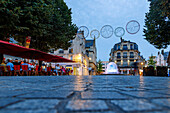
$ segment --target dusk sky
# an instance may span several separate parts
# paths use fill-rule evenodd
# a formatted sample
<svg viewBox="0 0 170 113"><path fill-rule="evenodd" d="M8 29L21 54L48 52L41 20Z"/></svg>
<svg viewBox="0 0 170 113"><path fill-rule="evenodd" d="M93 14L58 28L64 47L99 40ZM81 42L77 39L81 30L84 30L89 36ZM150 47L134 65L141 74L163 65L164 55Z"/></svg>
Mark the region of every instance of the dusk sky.
<svg viewBox="0 0 170 113"><path fill-rule="evenodd" d="M115 29L118 27L122 27L125 29L126 25L129 21L134 20L138 21L140 24L140 31L136 34L132 35L125 32L125 34L122 38L126 40L129 40L138 44L138 46L139 50L147 61L148 57L152 54L156 56L159 50L157 49L152 45L144 39L143 32L144 21L145 17L145 13L149 11L149 2L146 0L65 0L66 4L71 8L72 8L72 15L73 23L75 23L78 27L83 26L89 27L88 28L90 32L94 29L100 30L104 25L110 25ZM101 59L103 61L107 61L109 60L109 56L111 49L116 43L120 42L120 38L115 36L114 34L108 39L106 39L101 36L97 39L96 43L97 47L97 59ZM170 45L165 51L165 52L170 50ZM87 39L91 39L89 35Z"/></svg>

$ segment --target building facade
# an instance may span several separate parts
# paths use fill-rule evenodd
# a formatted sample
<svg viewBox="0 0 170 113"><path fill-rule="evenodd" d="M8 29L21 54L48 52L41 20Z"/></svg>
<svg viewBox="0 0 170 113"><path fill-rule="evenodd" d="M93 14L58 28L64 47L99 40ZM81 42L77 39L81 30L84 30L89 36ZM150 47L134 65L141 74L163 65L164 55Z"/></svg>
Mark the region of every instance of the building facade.
<svg viewBox="0 0 170 113"><path fill-rule="evenodd" d="M73 75L89 75L89 57L87 56L85 46L86 40L85 40L83 32L78 32L74 39L70 41L71 45L67 50L59 49L53 52L54 55L57 55L62 57L65 58L75 61L74 65L73 63L72 65Z"/></svg>
<svg viewBox="0 0 170 113"><path fill-rule="evenodd" d="M97 57L97 51L96 46L95 39L93 40L86 40L85 43L86 54L89 58L89 74L92 75L96 75L97 71L97 61L96 63Z"/></svg>
<svg viewBox="0 0 170 113"><path fill-rule="evenodd" d="M109 63L109 61L102 61L102 73L103 75L106 71L107 66Z"/></svg>
<svg viewBox="0 0 170 113"><path fill-rule="evenodd" d="M164 50L160 51L162 52L158 52L158 54L156 58L156 66L168 66L168 63L167 63L169 52L164 52Z"/></svg>
<svg viewBox="0 0 170 113"><path fill-rule="evenodd" d="M134 73L134 69L136 66L135 67L136 63L138 68L139 73L141 73L144 65L145 65L145 59L140 54L139 49L138 51L138 46L137 44L133 42L127 41L121 38L121 42L118 43L114 45L114 46L111 50L110 57L109 61L111 62L115 62L117 65L121 74L132 74Z"/></svg>

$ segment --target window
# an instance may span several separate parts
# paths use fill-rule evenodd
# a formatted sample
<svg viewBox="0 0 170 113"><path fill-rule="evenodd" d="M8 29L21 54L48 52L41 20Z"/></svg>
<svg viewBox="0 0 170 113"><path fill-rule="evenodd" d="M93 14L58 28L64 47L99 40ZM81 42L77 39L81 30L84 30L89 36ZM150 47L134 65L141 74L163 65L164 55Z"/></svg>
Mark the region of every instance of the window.
<svg viewBox="0 0 170 113"><path fill-rule="evenodd" d="M117 50L117 46L115 44L114 49L115 50Z"/></svg>
<svg viewBox="0 0 170 113"><path fill-rule="evenodd" d="M123 62L123 66L128 66L128 64L127 60L124 59Z"/></svg>
<svg viewBox="0 0 170 113"><path fill-rule="evenodd" d="M54 53L54 49L50 49L50 53Z"/></svg>
<svg viewBox="0 0 170 113"><path fill-rule="evenodd" d="M133 44L131 44L130 47L131 50L133 50Z"/></svg>
<svg viewBox="0 0 170 113"><path fill-rule="evenodd" d="M69 51L69 53L73 53L73 48L70 48Z"/></svg>
<svg viewBox="0 0 170 113"><path fill-rule="evenodd" d="M118 50L120 50L120 43L118 46Z"/></svg>
<svg viewBox="0 0 170 113"><path fill-rule="evenodd" d="M127 50L127 45L123 45L123 50Z"/></svg>
<svg viewBox="0 0 170 113"><path fill-rule="evenodd" d="M136 44L134 44L134 50L138 50L138 45Z"/></svg>
<svg viewBox="0 0 170 113"><path fill-rule="evenodd" d="M123 54L123 58L127 58L127 52L124 52Z"/></svg>
<svg viewBox="0 0 170 113"><path fill-rule="evenodd" d="M121 58L120 52L117 53L117 58Z"/></svg>
<svg viewBox="0 0 170 113"><path fill-rule="evenodd" d="M73 56L72 57L71 55L70 60L73 60Z"/></svg>
<svg viewBox="0 0 170 113"><path fill-rule="evenodd" d="M134 53L132 52L130 52L130 58L134 58Z"/></svg>
<svg viewBox="0 0 170 113"><path fill-rule="evenodd" d="M60 49L59 52L60 54L65 52L63 51L65 50Z"/></svg>

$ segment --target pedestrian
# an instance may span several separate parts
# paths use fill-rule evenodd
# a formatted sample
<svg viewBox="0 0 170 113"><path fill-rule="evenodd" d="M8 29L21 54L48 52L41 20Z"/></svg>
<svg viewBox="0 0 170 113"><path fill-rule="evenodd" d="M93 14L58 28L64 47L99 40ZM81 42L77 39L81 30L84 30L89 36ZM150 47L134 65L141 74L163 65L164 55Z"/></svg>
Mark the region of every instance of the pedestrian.
<svg viewBox="0 0 170 113"><path fill-rule="evenodd" d="M55 71L57 76L59 75L60 68L58 63L55 67Z"/></svg>
<svg viewBox="0 0 170 113"><path fill-rule="evenodd" d="M138 75L138 63L136 62L134 62L134 75Z"/></svg>

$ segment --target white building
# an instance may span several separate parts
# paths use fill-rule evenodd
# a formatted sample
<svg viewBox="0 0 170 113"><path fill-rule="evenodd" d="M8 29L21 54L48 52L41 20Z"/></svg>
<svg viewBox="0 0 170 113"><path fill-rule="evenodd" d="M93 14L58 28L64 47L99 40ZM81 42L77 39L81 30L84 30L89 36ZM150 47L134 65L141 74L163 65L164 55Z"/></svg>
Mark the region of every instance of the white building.
<svg viewBox="0 0 170 113"><path fill-rule="evenodd" d="M74 39L70 41L71 43L71 48L70 46L67 50L59 49L55 51L54 52L53 54L60 56L64 58L65 58L75 61L75 62L73 65L72 63L70 68L71 68L72 71L73 69L73 75L89 75L89 58L86 54L85 45L85 41L86 41L84 37L83 32L78 32L75 38L76 39ZM70 65L70 63L69 65L68 63L69 67ZM65 64L67 67L66 63Z"/></svg>
<svg viewBox="0 0 170 113"><path fill-rule="evenodd" d="M86 40L85 46L86 52L86 54L89 58L89 74L92 75L96 75L97 71L97 61L96 63L97 57L97 51L96 46L95 39L93 40Z"/></svg>
<svg viewBox="0 0 170 113"><path fill-rule="evenodd" d="M157 61L156 66L168 66L167 60L168 58L169 52L164 52L164 50L160 51L162 52L158 52L158 55L156 57L156 63Z"/></svg>

